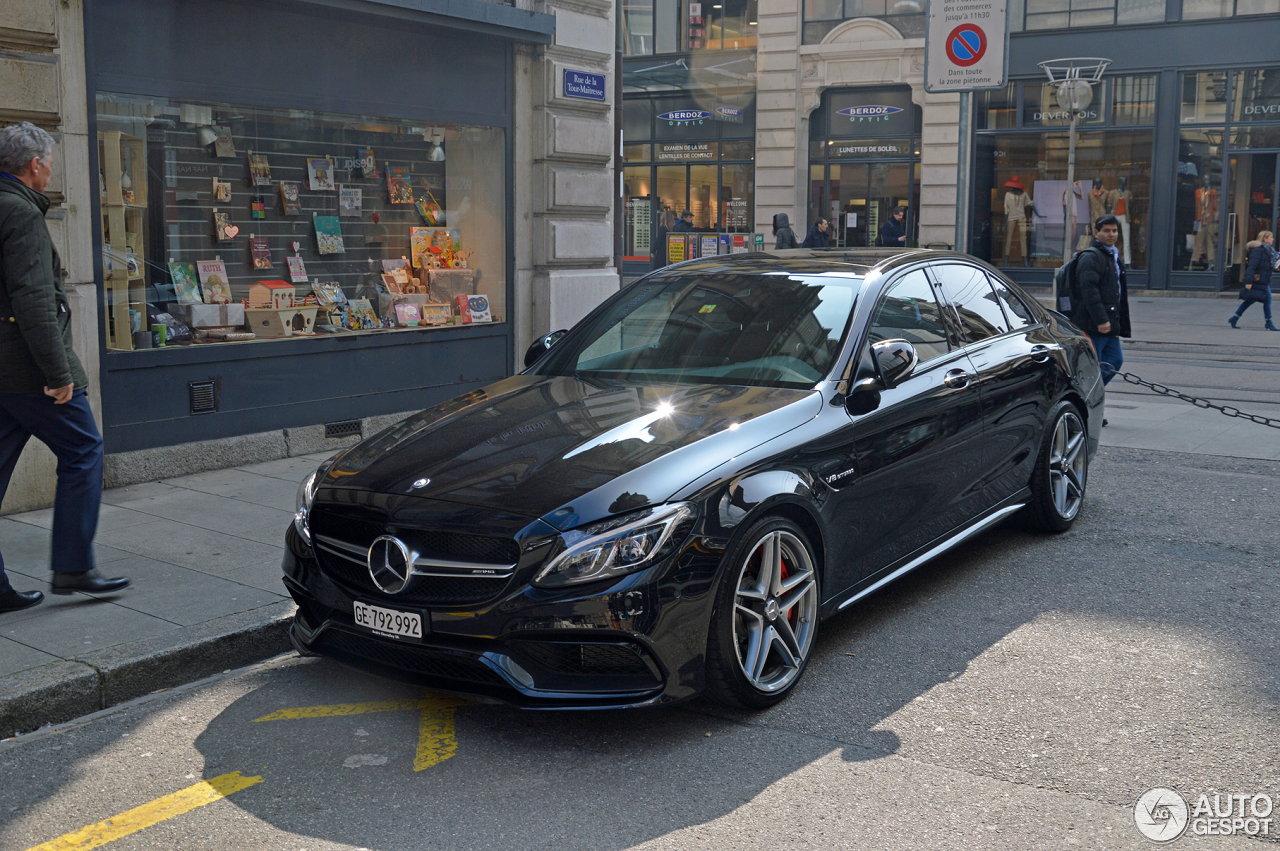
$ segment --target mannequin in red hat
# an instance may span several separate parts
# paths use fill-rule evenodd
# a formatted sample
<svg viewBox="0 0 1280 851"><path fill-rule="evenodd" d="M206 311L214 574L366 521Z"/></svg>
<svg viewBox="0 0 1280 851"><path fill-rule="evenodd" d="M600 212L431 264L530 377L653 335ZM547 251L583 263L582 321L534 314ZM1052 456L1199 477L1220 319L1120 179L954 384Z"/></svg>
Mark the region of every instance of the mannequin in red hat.
<svg viewBox="0 0 1280 851"><path fill-rule="evenodd" d="M1009 190L1004 197L1004 207L1006 224L1003 253L1003 265L1008 265L1011 243L1016 232L1019 241L1020 255L1024 265L1028 265L1027 240L1027 210L1040 217L1045 218L1035 209L1033 201L1019 177L1015 176L1003 184Z"/></svg>

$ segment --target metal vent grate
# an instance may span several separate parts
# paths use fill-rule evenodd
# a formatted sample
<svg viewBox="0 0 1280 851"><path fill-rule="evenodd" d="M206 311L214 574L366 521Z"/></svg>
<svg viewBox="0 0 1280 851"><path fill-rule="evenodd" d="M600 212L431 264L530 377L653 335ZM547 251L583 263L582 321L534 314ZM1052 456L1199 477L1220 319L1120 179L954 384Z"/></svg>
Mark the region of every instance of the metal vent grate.
<svg viewBox="0 0 1280 851"><path fill-rule="evenodd" d="M189 382L189 410L192 415L216 412L218 401L215 380Z"/></svg>
<svg viewBox="0 0 1280 851"><path fill-rule="evenodd" d="M361 420L353 420L334 422L325 424L325 438L338 438L362 434Z"/></svg>

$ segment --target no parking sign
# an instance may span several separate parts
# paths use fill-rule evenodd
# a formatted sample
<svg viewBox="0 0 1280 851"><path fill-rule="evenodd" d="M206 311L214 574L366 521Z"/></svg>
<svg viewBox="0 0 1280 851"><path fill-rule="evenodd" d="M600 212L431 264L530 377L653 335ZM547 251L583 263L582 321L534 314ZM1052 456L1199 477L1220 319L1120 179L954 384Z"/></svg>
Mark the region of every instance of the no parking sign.
<svg viewBox="0 0 1280 851"><path fill-rule="evenodd" d="M926 37L925 90L938 93L1000 88L1007 83L1007 0L934 0L930 4Z"/></svg>

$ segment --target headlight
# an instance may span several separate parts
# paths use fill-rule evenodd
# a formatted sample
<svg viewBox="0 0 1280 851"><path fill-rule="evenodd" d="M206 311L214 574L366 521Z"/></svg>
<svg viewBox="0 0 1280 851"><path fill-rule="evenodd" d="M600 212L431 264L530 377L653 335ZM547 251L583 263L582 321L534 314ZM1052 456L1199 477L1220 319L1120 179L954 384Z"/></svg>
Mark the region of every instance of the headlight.
<svg viewBox="0 0 1280 851"><path fill-rule="evenodd" d="M308 517L318 484L323 478L338 457L337 454L323 463L303 480L299 487L296 495L295 504L294 526L298 533L308 545L312 544L308 521Z"/></svg>
<svg viewBox="0 0 1280 851"><path fill-rule="evenodd" d="M619 576L638 570L670 554L683 538L695 516L695 509L688 503L677 503L643 510L566 532L561 535L565 548L534 578L534 584L541 587L557 587Z"/></svg>

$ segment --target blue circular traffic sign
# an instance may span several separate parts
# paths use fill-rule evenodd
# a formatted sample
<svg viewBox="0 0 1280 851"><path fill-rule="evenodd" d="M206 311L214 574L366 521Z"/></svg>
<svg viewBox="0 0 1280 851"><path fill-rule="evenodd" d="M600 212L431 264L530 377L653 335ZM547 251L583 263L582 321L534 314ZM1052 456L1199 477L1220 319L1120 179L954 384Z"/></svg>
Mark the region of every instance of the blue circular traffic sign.
<svg viewBox="0 0 1280 851"><path fill-rule="evenodd" d="M976 64L985 54L988 42L985 32L975 24L966 23L954 28L946 39L946 52L949 59L958 66L967 67Z"/></svg>

